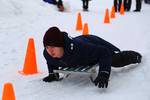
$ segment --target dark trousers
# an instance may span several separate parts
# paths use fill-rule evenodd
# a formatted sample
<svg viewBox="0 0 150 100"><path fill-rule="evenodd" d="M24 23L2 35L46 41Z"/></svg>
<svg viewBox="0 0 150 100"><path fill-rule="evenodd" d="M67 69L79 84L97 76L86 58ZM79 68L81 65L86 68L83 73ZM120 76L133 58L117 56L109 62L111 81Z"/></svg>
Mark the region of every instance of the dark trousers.
<svg viewBox="0 0 150 100"><path fill-rule="evenodd" d="M126 11L130 11L132 0L124 0L124 10Z"/></svg>
<svg viewBox="0 0 150 100"><path fill-rule="evenodd" d="M141 10L142 0L136 0L136 10L140 10L139 11Z"/></svg>
<svg viewBox="0 0 150 100"><path fill-rule="evenodd" d="M116 13L118 11L119 13L121 5L122 1L123 0L114 0L114 5Z"/></svg>

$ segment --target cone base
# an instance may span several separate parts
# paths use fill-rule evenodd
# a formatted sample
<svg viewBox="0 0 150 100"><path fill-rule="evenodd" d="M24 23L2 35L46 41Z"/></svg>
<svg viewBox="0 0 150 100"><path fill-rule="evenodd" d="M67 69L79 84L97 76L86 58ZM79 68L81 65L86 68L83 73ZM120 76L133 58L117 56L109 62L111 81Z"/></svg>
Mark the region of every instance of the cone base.
<svg viewBox="0 0 150 100"><path fill-rule="evenodd" d="M18 71L19 74L26 75L32 75L41 73L42 72L30 73L25 73L22 71Z"/></svg>

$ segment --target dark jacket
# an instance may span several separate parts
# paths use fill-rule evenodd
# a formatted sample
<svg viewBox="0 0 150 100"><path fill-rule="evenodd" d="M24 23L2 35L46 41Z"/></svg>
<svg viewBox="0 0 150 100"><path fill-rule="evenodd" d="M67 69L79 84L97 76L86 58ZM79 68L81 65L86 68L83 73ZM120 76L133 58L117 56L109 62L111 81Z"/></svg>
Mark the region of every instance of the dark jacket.
<svg viewBox="0 0 150 100"><path fill-rule="evenodd" d="M45 48L44 51L44 56L47 62L48 66L49 73L53 73L53 69L57 69L59 67L74 67L83 66L99 64L99 71L106 71L110 73L111 67L112 55L113 55L115 51L120 51L119 49L108 42L98 37L93 35L84 36L80 36L70 39L72 38L68 37L68 34L64 32L64 41L65 39L64 53L63 57L59 58L52 58L47 52Z"/></svg>

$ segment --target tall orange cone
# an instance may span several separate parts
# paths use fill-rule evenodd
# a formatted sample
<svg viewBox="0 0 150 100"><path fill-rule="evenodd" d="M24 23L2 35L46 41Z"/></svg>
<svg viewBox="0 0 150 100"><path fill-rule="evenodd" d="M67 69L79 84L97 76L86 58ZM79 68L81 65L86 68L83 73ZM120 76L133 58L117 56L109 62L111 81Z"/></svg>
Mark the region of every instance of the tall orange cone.
<svg viewBox="0 0 150 100"><path fill-rule="evenodd" d="M23 74L27 75L32 74L36 74L38 72L37 69L36 57L35 50L34 42L33 38L30 38L28 43L27 50L25 58L24 67L22 73Z"/></svg>
<svg viewBox="0 0 150 100"><path fill-rule="evenodd" d="M105 12L104 24L105 23L110 23L109 14L109 12L108 7Z"/></svg>
<svg viewBox="0 0 150 100"><path fill-rule="evenodd" d="M112 6L111 13L111 18L115 18L116 17L115 14L115 8L116 7Z"/></svg>
<svg viewBox="0 0 150 100"><path fill-rule="evenodd" d="M85 23L84 26L82 35L83 33L84 36L89 35L88 23Z"/></svg>
<svg viewBox="0 0 150 100"><path fill-rule="evenodd" d="M15 100L15 95L14 91L13 86L11 83L5 83L4 85L2 97L2 100Z"/></svg>
<svg viewBox="0 0 150 100"><path fill-rule="evenodd" d="M76 30L79 31L83 29L82 22L82 20L80 12L79 12L77 16L77 17Z"/></svg>
<svg viewBox="0 0 150 100"><path fill-rule="evenodd" d="M121 3L120 12L121 15L124 15L124 7L123 3Z"/></svg>

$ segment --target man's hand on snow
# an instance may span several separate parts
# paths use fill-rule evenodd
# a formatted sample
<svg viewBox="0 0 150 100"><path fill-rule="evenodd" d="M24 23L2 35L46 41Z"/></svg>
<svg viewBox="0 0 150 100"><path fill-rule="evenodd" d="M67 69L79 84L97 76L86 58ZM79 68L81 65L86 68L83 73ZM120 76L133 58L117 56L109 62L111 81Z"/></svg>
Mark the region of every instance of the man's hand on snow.
<svg viewBox="0 0 150 100"><path fill-rule="evenodd" d="M94 81L95 86L98 86L100 88L107 88L108 86L109 77L109 73L105 72L106 71L101 71L98 75L97 77Z"/></svg>
<svg viewBox="0 0 150 100"><path fill-rule="evenodd" d="M48 76L43 79L44 82L48 82L57 81L59 80L59 74L57 73L50 73Z"/></svg>

